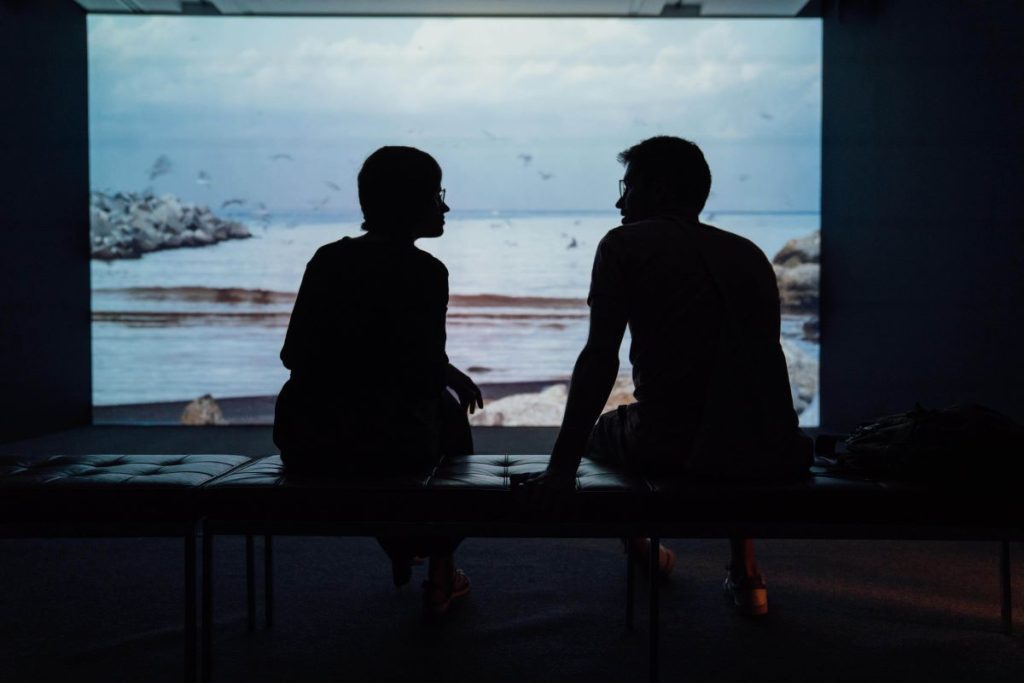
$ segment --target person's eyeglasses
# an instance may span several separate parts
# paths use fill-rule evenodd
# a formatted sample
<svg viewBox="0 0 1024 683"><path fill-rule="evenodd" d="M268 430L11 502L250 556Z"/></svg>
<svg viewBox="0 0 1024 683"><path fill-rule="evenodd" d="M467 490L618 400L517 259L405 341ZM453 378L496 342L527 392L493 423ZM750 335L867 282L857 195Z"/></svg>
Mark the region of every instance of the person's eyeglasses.
<svg viewBox="0 0 1024 683"><path fill-rule="evenodd" d="M625 180L621 178L618 182L619 194L619 199L623 198L628 188Z"/></svg>
<svg viewBox="0 0 1024 683"><path fill-rule="evenodd" d="M438 203L442 204L445 202L446 190L443 188L441 188L438 193L437 196Z"/></svg>

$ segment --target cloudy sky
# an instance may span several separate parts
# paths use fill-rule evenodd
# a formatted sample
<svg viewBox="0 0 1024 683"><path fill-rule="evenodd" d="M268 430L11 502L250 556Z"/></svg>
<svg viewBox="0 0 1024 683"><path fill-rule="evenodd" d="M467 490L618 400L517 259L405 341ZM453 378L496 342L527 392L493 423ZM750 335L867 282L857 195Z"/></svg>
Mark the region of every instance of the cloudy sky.
<svg viewBox="0 0 1024 683"><path fill-rule="evenodd" d="M671 134L691 138L703 147L715 178L709 210L818 211L820 179L821 30L818 20L269 18L214 18L89 16L91 172L94 189L139 190L149 187L215 206L233 196L280 211L322 206L326 212L356 211L355 176L362 160L381 144L410 144L432 153L442 165L449 203L456 210L611 210L622 173L616 153L650 135ZM149 178L155 161L162 154L171 162L165 173Z"/></svg>

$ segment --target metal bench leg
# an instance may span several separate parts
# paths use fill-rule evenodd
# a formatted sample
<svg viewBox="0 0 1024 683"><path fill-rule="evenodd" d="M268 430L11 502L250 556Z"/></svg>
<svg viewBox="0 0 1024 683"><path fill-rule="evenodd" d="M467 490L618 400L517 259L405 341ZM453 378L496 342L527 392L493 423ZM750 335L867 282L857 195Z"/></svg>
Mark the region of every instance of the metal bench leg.
<svg viewBox="0 0 1024 683"><path fill-rule="evenodd" d="M254 538L252 534L246 534L246 593L247 605L248 631L254 631L256 618L255 615L255 581Z"/></svg>
<svg viewBox="0 0 1024 683"><path fill-rule="evenodd" d="M211 680L212 664L212 619L213 605L212 572L213 557L212 550L212 535L209 529L204 529L203 533L202 570L202 619L201 630L202 638L201 661L201 680L205 683Z"/></svg>
<svg viewBox="0 0 1024 683"><path fill-rule="evenodd" d="M184 623L184 661L185 665L184 678L187 683L195 683L197 675L197 646L198 642L197 623L196 545L196 529L193 524L184 537L184 560L185 573L184 582L185 588Z"/></svg>
<svg viewBox="0 0 1024 683"><path fill-rule="evenodd" d="M656 683L659 675L658 645L659 635L658 593L659 587L659 559L660 539L656 537L651 537L650 542L649 573L650 585L650 603L649 614L650 620L649 633L650 643L649 656L650 678L651 683Z"/></svg>
<svg viewBox="0 0 1024 683"><path fill-rule="evenodd" d="M626 629L631 632L635 629L634 619L635 607L635 579L634 564L630 555L627 541L625 554L626 560Z"/></svg>
<svg viewBox="0 0 1024 683"><path fill-rule="evenodd" d="M272 535L266 533L265 538L264 558L265 566L265 627L270 628L273 624L273 556Z"/></svg>
<svg viewBox="0 0 1024 683"><path fill-rule="evenodd" d="M1007 635L1012 635L1013 629L1012 604L1011 579L1010 545L1008 540L1002 540L1001 545L1000 570L1001 582L1001 612L1002 632Z"/></svg>

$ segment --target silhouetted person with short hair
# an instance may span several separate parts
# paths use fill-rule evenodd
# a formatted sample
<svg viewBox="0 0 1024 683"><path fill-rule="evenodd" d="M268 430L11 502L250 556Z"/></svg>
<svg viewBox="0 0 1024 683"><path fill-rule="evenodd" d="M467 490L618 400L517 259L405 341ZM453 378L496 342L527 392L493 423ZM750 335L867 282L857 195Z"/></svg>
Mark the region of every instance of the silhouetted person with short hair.
<svg viewBox="0 0 1024 683"><path fill-rule="evenodd" d="M707 478L778 478L806 476L813 455L810 441L799 429L780 340L780 307L774 270L763 253L749 240L698 222L710 190L711 174L701 150L690 141L661 135L644 141L618 155L626 169L616 206L622 213L622 225L609 231L597 247L588 302L591 308L589 337L573 371L565 415L546 471L525 483L540 499L574 487L574 476L583 455L641 474ZM767 596L750 539L734 539L725 589L742 612L759 615L767 610ZM636 402L599 416L619 372L618 352L628 323L633 341L630 349ZM675 554L662 546L659 568L664 576L671 572ZM646 539L630 539L630 551L646 558Z"/></svg>
<svg viewBox="0 0 1024 683"><path fill-rule="evenodd" d="M292 373L278 397L273 435L289 476L425 476L444 454L472 454L472 439L466 412L482 406L481 392L471 379L449 363L445 351L449 272L439 260L414 246L416 239L441 236L449 207L445 204L441 168L431 156L415 148L392 146L379 149L367 158L357 178L365 234L321 246L307 265L291 317L280 359ZM414 557L430 556L429 580L424 583L424 605L429 611L444 612L452 600L469 592L468 578L454 567L453 553L460 539L441 537L379 538L392 561L395 585L407 583ZM450 387L459 397L458 404L445 387Z"/></svg>

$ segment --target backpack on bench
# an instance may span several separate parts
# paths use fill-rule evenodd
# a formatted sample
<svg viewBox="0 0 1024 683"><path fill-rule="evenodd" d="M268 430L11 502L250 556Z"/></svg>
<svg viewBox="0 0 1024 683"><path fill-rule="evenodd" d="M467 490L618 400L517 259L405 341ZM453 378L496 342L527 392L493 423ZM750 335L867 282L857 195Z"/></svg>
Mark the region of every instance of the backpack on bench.
<svg viewBox="0 0 1024 683"><path fill-rule="evenodd" d="M1024 428L1006 416L986 407L974 404L964 404L938 410L925 409L919 405L910 411L886 416L861 424L843 440L837 443L827 437L819 441L819 451L836 472L854 474L883 479L926 481L953 481L986 477L998 480L1019 482L1015 475L1024 461Z"/></svg>

